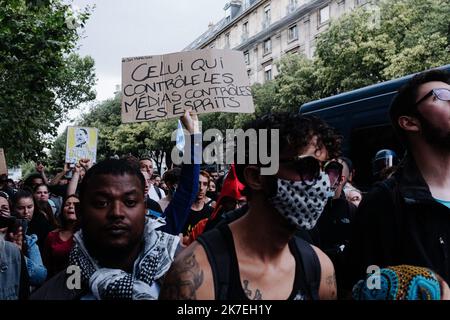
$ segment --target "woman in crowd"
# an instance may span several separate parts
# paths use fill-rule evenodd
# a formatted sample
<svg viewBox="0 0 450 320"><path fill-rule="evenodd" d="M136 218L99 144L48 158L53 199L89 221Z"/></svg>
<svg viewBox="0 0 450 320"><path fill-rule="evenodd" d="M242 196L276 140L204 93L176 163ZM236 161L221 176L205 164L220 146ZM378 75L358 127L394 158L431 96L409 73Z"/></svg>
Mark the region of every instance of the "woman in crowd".
<svg viewBox="0 0 450 320"><path fill-rule="evenodd" d="M78 230L77 207L79 200L76 195L70 195L64 200L61 218L61 227L49 233L45 241L45 244L43 250L43 258L45 266L47 267L49 278L53 276L68 266L69 260L69 253L73 246L73 235Z"/></svg>
<svg viewBox="0 0 450 320"><path fill-rule="evenodd" d="M36 209L32 194L30 192L23 190L19 190L14 196L12 200L13 210L14 213L17 218L24 219L28 222L28 230L18 229L16 233L10 234L10 241L14 242L19 248L25 258L29 279L31 286L39 286L44 282L47 276L47 271L43 264L38 244L38 236L32 232L32 225L36 225L36 218L40 213Z"/></svg>
<svg viewBox="0 0 450 320"><path fill-rule="evenodd" d="M10 209L9 195L2 191L0 191L0 264L1 268L0 277L0 300L11 300L24 299L28 298L30 292L29 291L28 274L25 261L17 245L8 240L10 236L14 236L14 233L10 234L13 228L11 224Z"/></svg>
<svg viewBox="0 0 450 320"><path fill-rule="evenodd" d="M33 195L35 202L42 213L44 213L46 220L51 224L53 228L57 228L58 224L55 218L56 206L49 198L50 194L47 184L38 184L33 189Z"/></svg>

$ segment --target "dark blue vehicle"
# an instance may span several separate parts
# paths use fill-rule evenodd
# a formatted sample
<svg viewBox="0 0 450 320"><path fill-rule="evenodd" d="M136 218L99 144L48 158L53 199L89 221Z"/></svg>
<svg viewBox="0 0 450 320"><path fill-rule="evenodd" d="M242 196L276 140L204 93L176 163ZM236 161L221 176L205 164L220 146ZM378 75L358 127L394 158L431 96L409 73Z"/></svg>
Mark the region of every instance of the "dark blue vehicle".
<svg viewBox="0 0 450 320"><path fill-rule="evenodd" d="M300 108L301 114L315 114L337 129L344 136L343 147L343 154L351 158L356 169L355 184L364 190L368 189L372 183L371 160L379 149L392 149L400 156L404 154L404 149L395 136L391 126L388 112L390 104L398 89L415 74L407 76L336 95L304 104ZM450 64L438 68L450 71Z"/></svg>

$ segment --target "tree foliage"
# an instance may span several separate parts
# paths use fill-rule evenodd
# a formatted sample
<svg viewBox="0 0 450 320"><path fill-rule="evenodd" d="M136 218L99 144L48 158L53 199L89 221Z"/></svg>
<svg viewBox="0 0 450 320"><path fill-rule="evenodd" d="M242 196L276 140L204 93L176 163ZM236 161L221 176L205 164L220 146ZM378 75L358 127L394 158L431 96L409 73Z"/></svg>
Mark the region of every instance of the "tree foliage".
<svg viewBox="0 0 450 320"><path fill-rule="evenodd" d="M276 63L279 73L274 80L261 85L253 85L253 93L257 111L278 110L296 111L303 103L347 91L450 63L450 2L446 0L400 0L396 1L380 0L354 10L331 22L330 27L318 36L314 59L310 60L298 54L284 56ZM238 120L247 118L238 116Z"/></svg>
<svg viewBox="0 0 450 320"><path fill-rule="evenodd" d="M252 92L256 109L254 114L213 113L200 116L203 131L214 127L224 132L227 128L240 128L245 122L272 110L295 111L305 102L376 83L449 63L450 59L449 41L450 37L450 2L445 0L409 0L387 1L381 0L375 10L368 6L357 9L332 22L328 30L322 33L317 40L316 55L312 61L301 55L286 55L277 62L278 74L273 81L252 85ZM149 155L156 161L160 170L162 157L168 154L175 143L171 139L172 131L176 129L176 120L131 124L120 124L120 95L115 98L101 103L84 116L80 124L100 128L98 155L102 157L131 154L138 156Z"/></svg>
<svg viewBox="0 0 450 320"><path fill-rule="evenodd" d="M318 80L317 87L322 97L346 91L446 64L450 62L450 50L449 46L450 30L450 2L446 0L407 0L391 1L383 0L374 2L376 6L363 7L345 15L331 24L330 28L318 38L315 61L316 75Z"/></svg>
<svg viewBox="0 0 450 320"><path fill-rule="evenodd" d="M0 147L4 147L10 166L24 160L36 159L44 155L43 151L45 147L49 147L49 138L55 135L58 127L65 117L67 111L76 107L81 103L91 100L96 96L92 90L95 80L93 69L94 63L91 57L82 58L73 54L79 35L73 24L68 25L67 20L71 13L68 5L61 0L44 1L0 0ZM84 11L77 20L82 26L89 16L89 11Z"/></svg>

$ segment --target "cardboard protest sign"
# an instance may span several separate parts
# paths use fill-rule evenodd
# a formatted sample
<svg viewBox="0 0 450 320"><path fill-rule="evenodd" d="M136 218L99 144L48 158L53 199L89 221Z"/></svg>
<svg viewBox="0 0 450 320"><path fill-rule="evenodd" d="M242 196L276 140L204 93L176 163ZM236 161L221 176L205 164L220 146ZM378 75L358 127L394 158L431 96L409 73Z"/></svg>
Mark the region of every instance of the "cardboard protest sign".
<svg viewBox="0 0 450 320"><path fill-rule="evenodd" d="M4 174L8 174L8 171L6 163L5 156L4 152L2 148L0 148L0 175Z"/></svg>
<svg viewBox="0 0 450 320"><path fill-rule="evenodd" d="M72 164L76 163L81 159L90 159L92 163L96 162L97 145L98 135L98 128L80 127L68 127L67 130L66 155L66 162Z"/></svg>
<svg viewBox="0 0 450 320"><path fill-rule="evenodd" d="M126 123L165 119L182 116L186 109L191 109L198 113L223 112L254 113L254 107L247 73L242 52L230 50L207 49L194 51L154 56L127 58L122 59L122 122Z"/></svg>

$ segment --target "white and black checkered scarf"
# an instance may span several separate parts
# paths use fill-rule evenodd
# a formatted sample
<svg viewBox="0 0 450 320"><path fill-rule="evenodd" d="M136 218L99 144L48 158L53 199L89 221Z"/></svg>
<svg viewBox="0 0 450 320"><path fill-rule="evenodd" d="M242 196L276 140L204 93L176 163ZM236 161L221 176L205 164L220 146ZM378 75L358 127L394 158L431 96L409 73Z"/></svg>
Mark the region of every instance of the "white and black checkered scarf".
<svg viewBox="0 0 450 320"><path fill-rule="evenodd" d="M159 288L154 282L163 277L168 270L173 260L180 238L154 229L158 227L158 225L147 220L144 232L144 248L134 264L133 273L131 274L119 269L102 268L94 258L90 256L84 244L82 230L78 231L74 236L74 246L70 254L70 265L76 265L81 268L82 281L84 285L89 287L96 299L102 300L109 299L131 299L136 300L140 299L149 300L154 300L158 298Z"/></svg>

